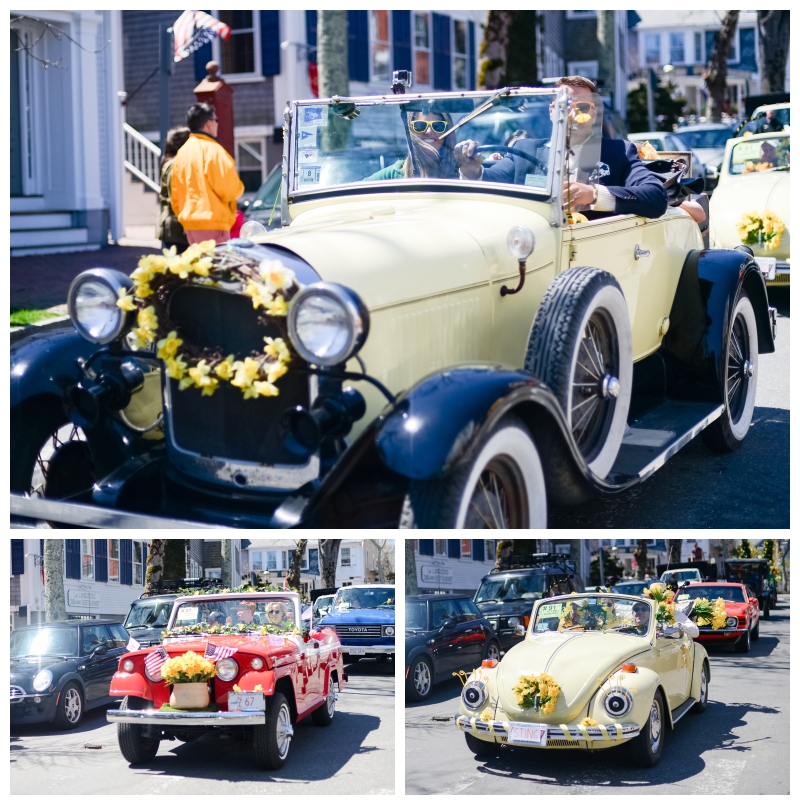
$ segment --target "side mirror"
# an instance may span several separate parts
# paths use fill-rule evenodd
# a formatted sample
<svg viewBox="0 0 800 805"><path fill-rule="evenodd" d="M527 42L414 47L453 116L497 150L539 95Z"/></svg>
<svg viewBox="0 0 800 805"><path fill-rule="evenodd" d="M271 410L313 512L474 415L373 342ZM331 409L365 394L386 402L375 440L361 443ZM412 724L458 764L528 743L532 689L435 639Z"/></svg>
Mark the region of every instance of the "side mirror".
<svg viewBox="0 0 800 805"><path fill-rule="evenodd" d="M108 648L104 645L98 645L92 652L92 656L97 656L104 655L108 653Z"/></svg>
<svg viewBox="0 0 800 805"><path fill-rule="evenodd" d="M683 637L683 627L678 625L664 627L663 631L658 631L656 636L671 639L678 639Z"/></svg>
<svg viewBox="0 0 800 805"><path fill-rule="evenodd" d="M519 637L523 637L526 633L526 627L521 624L517 624L514 630L515 636Z"/></svg>
<svg viewBox="0 0 800 805"><path fill-rule="evenodd" d="M455 628L457 624L456 619L449 618L442 622L442 628L449 630Z"/></svg>

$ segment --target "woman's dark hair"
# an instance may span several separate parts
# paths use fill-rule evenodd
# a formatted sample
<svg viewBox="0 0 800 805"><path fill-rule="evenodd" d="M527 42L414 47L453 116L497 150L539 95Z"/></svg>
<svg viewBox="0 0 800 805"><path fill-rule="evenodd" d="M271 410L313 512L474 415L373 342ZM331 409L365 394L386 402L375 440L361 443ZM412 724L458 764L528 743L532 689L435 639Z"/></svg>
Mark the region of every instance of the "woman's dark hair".
<svg viewBox="0 0 800 805"><path fill-rule="evenodd" d="M191 131L201 131L207 122L216 116L215 110L212 105L205 103L199 103L191 106L187 112L187 125Z"/></svg>
<svg viewBox="0 0 800 805"><path fill-rule="evenodd" d="M184 126L180 126L169 130L166 136L166 140L161 162L162 167L165 162L174 158L178 150L183 146L190 136L190 129Z"/></svg>

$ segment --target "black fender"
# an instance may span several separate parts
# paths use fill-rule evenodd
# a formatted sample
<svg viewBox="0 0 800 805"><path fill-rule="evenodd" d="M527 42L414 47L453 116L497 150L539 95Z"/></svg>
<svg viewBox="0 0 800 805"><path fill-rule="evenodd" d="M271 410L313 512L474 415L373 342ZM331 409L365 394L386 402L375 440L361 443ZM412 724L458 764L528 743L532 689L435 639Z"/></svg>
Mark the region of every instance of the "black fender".
<svg viewBox="0 0 800 805"><path fill-rule="evenodd" d="M662 342L662 353L667 363L668 396L723 402L724 358L727 346L726 339L732 312L743 290L748 294L753 306L758 331L759 353L772 353L775 349L770 320L766 285L756 262L744 251L721 249L692 250L686 257L670 312L670 327Z"/></svg>
<svg viewBox="0 0 800 805"><path fill-rule="evenodd" d="M54 693L59 696L64 690L69 683L75 682L79 687L84 700L84 710L86 710L87 696L84 681L77 672L68 672L62 676Z"/></svg>

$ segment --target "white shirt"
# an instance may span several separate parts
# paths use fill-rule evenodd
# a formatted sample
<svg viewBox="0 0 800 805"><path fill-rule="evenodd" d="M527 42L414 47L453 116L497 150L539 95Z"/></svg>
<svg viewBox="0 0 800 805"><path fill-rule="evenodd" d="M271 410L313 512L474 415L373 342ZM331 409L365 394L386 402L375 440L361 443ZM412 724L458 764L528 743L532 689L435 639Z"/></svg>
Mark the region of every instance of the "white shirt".
<svg viewBox="0 0 800 805"><path fill-rule="evenodd" d="M687 617L685 613L680 609L676 609L675 614L675 622L681 626L685 634L692 638L698 637L699 633L699 629L697 625Z"/></svg>

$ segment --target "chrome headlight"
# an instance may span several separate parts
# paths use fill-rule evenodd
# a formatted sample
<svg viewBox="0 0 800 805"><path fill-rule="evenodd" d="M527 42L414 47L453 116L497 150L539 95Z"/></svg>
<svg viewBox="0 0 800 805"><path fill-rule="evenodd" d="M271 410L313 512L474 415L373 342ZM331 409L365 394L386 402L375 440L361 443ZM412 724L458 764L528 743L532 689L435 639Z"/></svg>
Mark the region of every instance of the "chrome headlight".
<svg viewBox="0 0 800 805"><path fill-rule="evenodd" d="M385 636L394 636L395 632L395 627L393 626L386 626L383 631Z"/></svg>
<svg viewBox="0 0 800 805"><path fill-rule="evenodd" d="M614 687L611 692L606 694L604 705L606 711L612 718L619 718L625 716L631 710L633 703L633 698L630 692L624 688Z"/></svg>
<svg viewBox="0 0 800 805"><path fill-rule="evenodd" d="M69 314L73 324L81 336L92 343L105 344L112 342L120 337L133 313L125 311L117 306L120 289L129 290L133 285L132 280L120 272L111 269L96 268L80 273L73 281L69 288L67 302Z"/></svg>
<svg viewBox="0 0 800 805"><path fill-rule="evenodd" d="M487 697L485 683L478 681L470 681L464 687L462 691L462 699L467 708L474 710L479 709L485 702Z"/></svg>
<svg viewBox="0 0 800 805"><path fill-rule="evenodd" d="M511 628L515 628L520 622L520 618L518 617L512 617L508 618L508 626Z"/></svg>
<svg viewBox="0 0 800 805"><path fill-rule="evenodd" d="M738 624L738 619L735 617L728 617L726 621L726 626L731 627L736 627Z"/></svg>
<svg viewBox="0 0 800 805"><path fill-rule="evenodd" d="M340 285L329 283L316 283L302 288L292 301L288 314L289 335L295 348L307 362L327 368L343 363L356 354L366 340L369 330L369 313L360 298L352 291Z"/></svg>
<svg viewBox="0 0 800 805"><path fill-rule="evenodd" d="M231 658L226 658L219 661L216 665L217 675L222 681L229 682L235 679L238 673L239 668L237 662Z"/></svg>
<svg viewBox="0 0 800 805"><path fill-rule="evenodd" d="M51 685L53 677L52 672L48 669L43 669L33 678L33 687L35 691L40 692L44 691Z"/></svg>
<svg viewBox="0 0 800 805"><path fill-rule="evenodd" d="M122 669L126 672L131 673L134 669L134 662L128 659L122 663Z"/></svg>
<svg viewBox="0 0 800 805"><path fill-rule="evenodd" d="M251 668L255 670L261 670L264 665L263 659L256 657L251 660Z"/></svg>

